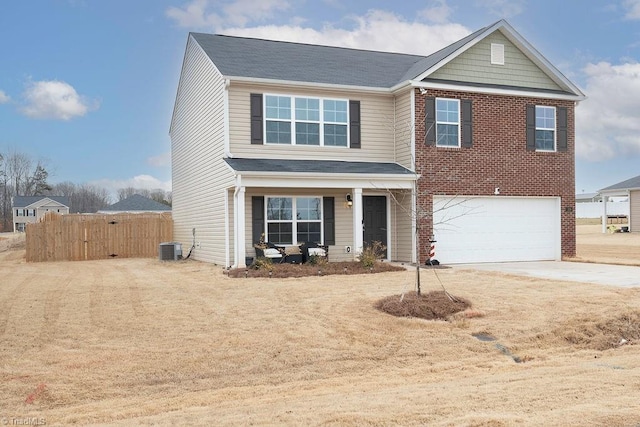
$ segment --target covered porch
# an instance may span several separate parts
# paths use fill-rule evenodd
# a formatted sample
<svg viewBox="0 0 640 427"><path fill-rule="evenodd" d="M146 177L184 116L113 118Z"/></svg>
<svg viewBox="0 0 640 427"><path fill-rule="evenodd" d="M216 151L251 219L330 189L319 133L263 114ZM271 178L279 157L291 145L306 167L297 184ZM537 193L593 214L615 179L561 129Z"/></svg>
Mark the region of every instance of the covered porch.
<svg viewBox="0 0 640 427"><path fill-rule="evenodd" d="M257 159L224 159L235 174L235 185L228 189L229 211L226 220L228 265L237 268L244 268L248 260L256 255L255 246L261 239L291 250L307 242L313 242L327 247L329 261L355 260L366 244L377 240L386 245L386 259L415 262L415 221L413 213L415 198L413 182L417 178L413 172L395 163Z"/></svg>

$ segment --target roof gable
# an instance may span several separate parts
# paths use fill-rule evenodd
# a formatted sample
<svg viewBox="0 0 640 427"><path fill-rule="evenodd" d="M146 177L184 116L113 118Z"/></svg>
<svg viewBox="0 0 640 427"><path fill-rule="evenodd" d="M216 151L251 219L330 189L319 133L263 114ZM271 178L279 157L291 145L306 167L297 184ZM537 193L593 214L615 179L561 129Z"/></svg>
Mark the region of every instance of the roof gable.
<svg viewBox="0 0 640 427"><path fill-rule="evenodd" d="M445 64L428 77L432 79L450 80L462 82L508 86L523 88L542 89L554 91L560 91L564 90L523 52L498 30L497 30ZM504 49L504 65L491 64L491 50L493 44L503 45Z"/></svg>
<svg viewBox="0 0 640 427"><path fill-rule="evenodd" d="M41 206L48 205L64 207L69 207L70 203L68 197L64 196L13 196L13 208L36 208Z"/></svg>
<svg viewBox="0 0 640 427"><path fill-rule="evenodd" d="M518 51L520 55L527 58L532 64L562 91L578 96L580 100L585 98L584 93L576 86L571 82L527 41L509 24L504 20L500 20L492 25L484 28L478 31L471 36L467 38L465 43L461 43L455 51L450 52L437 63L425 70L416 80L423 80L429 77L433 77L436 72L480 43L491 36L503 38L509 41L511 46ZM551 89L549 88L534 86L539 89ZM504 85L504 81L501 81L500 85Z"/></svg>

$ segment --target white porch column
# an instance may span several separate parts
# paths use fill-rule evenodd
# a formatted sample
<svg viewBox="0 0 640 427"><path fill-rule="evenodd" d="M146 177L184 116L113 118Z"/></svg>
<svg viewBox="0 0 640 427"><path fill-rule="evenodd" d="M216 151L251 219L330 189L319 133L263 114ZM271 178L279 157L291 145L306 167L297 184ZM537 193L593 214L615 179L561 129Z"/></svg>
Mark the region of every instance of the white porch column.
<svg viewBox="0 0 640 427"><path fill-rule="evenodd" d="M417 221L419 220L418 215L417 197L415 184L411 191L411 209L410 207L411 217L412 237L411 242L412 246L411 253L412 253L411 258L412 263L418 263L416 250L418 237L417 234Z"/></svg>
<svg viewBox="0 0 640 427"><path fill-rule="evenodd" d="M246 268L245 259L246 254L245 249L245 237L246 233L245 228L245 187L243 186L237 188L234 197L234 230L235 262L236 268Z"/></svg>
<svg viewBox="0 0 640 427"><path fill-rule="evenodd" d="M353 238L354 246L354 253L358 256L362 252L363 248L363 211L362 188L353 188L353 224L354 234Z"/></svg>
<svg viewBox="0 0 640 427"><path fill-rule="evenodd" d="M603 207L602 212L602 221L601 219L602 225L602 233L606 233L607 231L607 202L608 196L604 195L602 197L602 203Z"/></svg>

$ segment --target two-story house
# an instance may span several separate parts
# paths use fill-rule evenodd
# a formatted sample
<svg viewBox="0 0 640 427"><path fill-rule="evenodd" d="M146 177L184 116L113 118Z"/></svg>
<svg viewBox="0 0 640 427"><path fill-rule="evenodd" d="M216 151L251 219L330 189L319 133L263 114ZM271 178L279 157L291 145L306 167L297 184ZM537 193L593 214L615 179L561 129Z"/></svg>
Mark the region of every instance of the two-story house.
<svg viewBox="0 0 640 427"><path fill-rule="evenodd" d="M54 212L62 215L69 213L69 208L70 204L68 198L64 196L14 196L12 201L13 223L13 228L14 232L24 232L26 228L26 224L38 222L47 212Z"/></svg>
<svg viewBox="0 0 640 427"><path fill-rule="evenodd" d="M329 246L329 260L352 260L365 245L378 240L387 247L387 259L425 262L426 250L415 251L417 238L422 249L434 234L442 262L511 260L509 245L478 260L474 249L459 257L461 247L507 242L516 230L518 246L530 247L518 254L523 259L555 259L575 253L575 235L566 207L574 205L573 106L585 96L507 23L500 20L429 56L390 53L198 33L189 34L171 123L174 237L185 244L194 244L193 258L227 266L243 267L260 237L279 245L294 246L309 240ZM541 237L548 248L543 251L534 250ZM529 230L531 222L553 225ZM518 225L504 218L519 219Z"/></svg>

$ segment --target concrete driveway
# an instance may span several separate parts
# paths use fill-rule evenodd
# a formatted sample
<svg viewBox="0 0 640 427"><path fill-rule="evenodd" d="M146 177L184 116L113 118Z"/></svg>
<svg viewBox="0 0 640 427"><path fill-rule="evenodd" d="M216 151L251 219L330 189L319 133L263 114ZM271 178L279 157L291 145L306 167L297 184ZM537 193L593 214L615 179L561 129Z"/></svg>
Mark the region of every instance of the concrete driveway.
<svg viewBox="0 0 640 427"><path fill-rule="evenodd" d="M454 265L453 268L495 271L516 275L536 277L548 279L591 283L623 287L640 287L640 266L624 266L604 264L554 261L539 261L537 262L518 262L471 264L462 264Z"/></svg>

